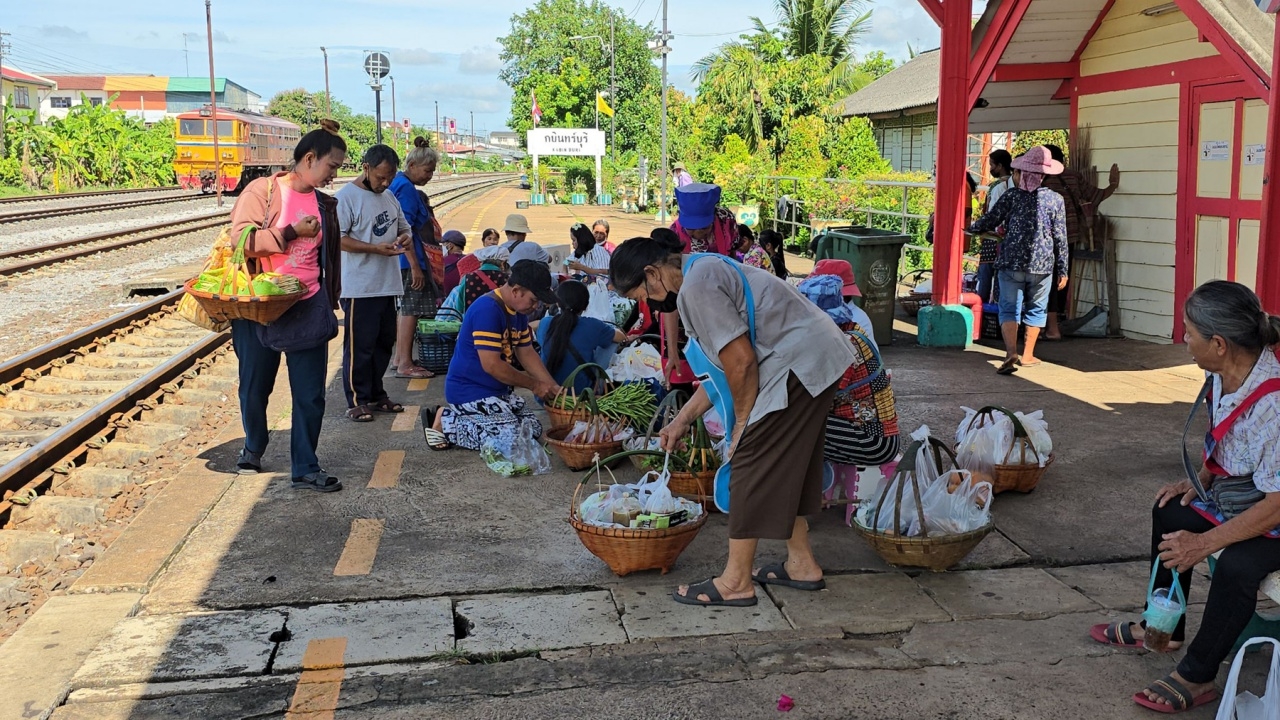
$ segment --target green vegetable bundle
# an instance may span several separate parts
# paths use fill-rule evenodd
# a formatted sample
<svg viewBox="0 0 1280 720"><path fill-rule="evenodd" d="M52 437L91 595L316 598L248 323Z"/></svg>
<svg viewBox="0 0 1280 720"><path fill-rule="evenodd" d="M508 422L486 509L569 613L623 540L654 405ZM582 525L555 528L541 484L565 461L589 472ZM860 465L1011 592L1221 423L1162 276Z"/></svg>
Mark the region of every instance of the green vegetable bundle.
<svg viewBox="0 0 1280 720"><path fill-rule="evenodd" d="M628 424L635 428L643 428L657 410L656 398L646 383L625 383L606 395L598 399L597 404L601 414L610 419Z"/></svg>

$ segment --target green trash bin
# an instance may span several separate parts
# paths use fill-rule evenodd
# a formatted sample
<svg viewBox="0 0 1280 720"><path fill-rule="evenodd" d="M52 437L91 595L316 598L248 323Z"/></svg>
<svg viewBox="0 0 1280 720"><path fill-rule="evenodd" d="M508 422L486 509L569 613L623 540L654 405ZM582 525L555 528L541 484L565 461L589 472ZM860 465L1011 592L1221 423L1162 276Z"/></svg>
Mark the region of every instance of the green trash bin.
<svg viewBox="0 0 1280 720"><path fill-rule="evenodd" d="M910 241L910 235L862 226L827 227L816 240L815 260L833 258L847 260L852 266L856 282L862 294L861 306L871 319L876 343L880 345L891 344L898 274L903 246Z"/></svg>

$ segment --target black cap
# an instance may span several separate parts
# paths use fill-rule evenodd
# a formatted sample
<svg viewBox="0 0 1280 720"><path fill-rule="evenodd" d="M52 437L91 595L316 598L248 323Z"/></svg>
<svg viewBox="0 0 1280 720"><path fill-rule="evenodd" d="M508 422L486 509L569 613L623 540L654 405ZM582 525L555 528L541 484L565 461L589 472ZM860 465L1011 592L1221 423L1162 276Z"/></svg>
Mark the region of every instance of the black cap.
<svg viewBox="0 0 1280 720"><path fill-rule="evenodd" d="M509 285L518 286L533 292L540 301L549 305L557 304L558 299L551 287L551 274L547 264L530 259L525 259L514 264L509 275Z"/></svg>

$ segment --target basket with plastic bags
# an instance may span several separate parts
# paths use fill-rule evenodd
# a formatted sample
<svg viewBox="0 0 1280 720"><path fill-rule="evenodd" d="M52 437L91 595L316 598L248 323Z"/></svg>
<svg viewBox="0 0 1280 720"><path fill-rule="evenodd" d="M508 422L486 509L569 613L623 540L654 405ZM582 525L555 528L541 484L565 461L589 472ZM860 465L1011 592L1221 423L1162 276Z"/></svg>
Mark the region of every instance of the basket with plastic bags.
<svg viewBox="0 0 1280 720"><path fill-rule="evenodd" d="M550 429L546 433L547 443L571 470L581 470L591 467L596 458L616 454L622 450L624 441L634 436L635 432L625 420L615 419L602 413L592 391L588 389L581 394L579 401L584 404L587 412L578 419L574 419L572 425Z"/></svg>
<svg viewBox="0 0 1280 720"><path fill-rule="evenodd" d="M487 438L482 445L480 453L482 459L491 470L504 477L541 475L551 471L551 464L548 452L538 441L535 435L533 422L527 419L522 421L517 431L510 436Z"/></svg>
<svg viewBox="0 0 1280 720"><path fill-rule="evenodd" d="M988 406L978 410L962 407L965 415L956 431L956 454L959 467L969 470L977 480L990 482L996 494L1006 491L1029 492L1035 489L1054 459L1052 440L1042 410L1026 414L995 406Z"/></svg>
<svg viewBox="0 0 1280 720"><path fill-rule="evenodd" d="M599 461L593 470L584 476L573 494L568 520L586 549L605 562L616 575L623 576L641 570L658 569L665 575L706 522L707 514L699 503L674 496L669 486L669 466L664 465L663 470L646 472L637 483L620 484L609 470L611 484L604 484L603 471L608 465L635 453L664 455L641 450L625 452ZM583 490L594 477L598 491L584 498Z"/></svg>
<svg viewBox="0 0 1280 720"><path fill-rule="evenodd" d="M993 495L990 482L975 482L971 474L956 467L955 455L943 442L929 436L927 426L915 433L893 477L885 483L878 499L862 501L856 513L854 527L886 562L896 566L919 567L937 571L948 570L970 553L993 528L990 515Z"/></svg>
<svg viewBox="0 0 1280 720"><path fill-rule="evenodd" d="M703 418L697 418L670 457L674 461L669 484L676 495L701 502L708 511L715 507L712 497L701 493L700 489L711 490L715 476L723 462L720 444L711 435ZM675 419L689 397L680 391L674 391L665 397L658 407L648 425L644 436L637 435L624 443L624 449L661 451L660 441L656 433ZM665 456L637 454L630 458L640 470L651 470L659 468L667 461Z"/></svg>

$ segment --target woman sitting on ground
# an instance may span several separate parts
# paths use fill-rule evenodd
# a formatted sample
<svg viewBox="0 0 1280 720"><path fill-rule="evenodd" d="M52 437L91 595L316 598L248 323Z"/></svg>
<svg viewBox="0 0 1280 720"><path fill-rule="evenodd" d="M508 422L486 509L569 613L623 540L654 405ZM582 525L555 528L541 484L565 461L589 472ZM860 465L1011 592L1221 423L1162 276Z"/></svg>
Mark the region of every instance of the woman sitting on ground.
<svg viewBox="0 0 1280 720"><path fill-rule="evenodd" d="M738 224L739 241L736 259L744 265L760 268L772 273L773 269L770 255L757 241L754 233L746 224Z"/></svg>
<svg viewBox="0 0 1280 720"><path fill-rule="evenodd" d="M588 305L590 296L587 286L581 282L569 280L561 283L556 291L559 312L541 321L537 329L537 338L543 363L557 382L562 384L573 371L582 364L593 363L608 367L608 363L599 363L600 355L613 353L617 344L627 341L625 334L608 324L597 319L582 316ZM584 371L575 378L574 390L581 391L591 386L594 376Z"/></svg>
<svg viewBox="0 0 1280 720"><path fill-rule="evenodd" d="M774 230L768 229L761 231L758 237L758 243L769 256L773 272L781 279L788 280L788 271L786 267L784 247L784 239L780 233Z"/></svg>
<svg viewBox="0 0 1280 720"><path fill-rule="evenodd" d="M1266 313L1255 293L1237 282L1212 281L1196 289L1184 304L1185 342L1195 363L1206 372L1205 397L1213 430L1207 435L1198 482L1207 490L1207 503L1189 478L1159 489L1153 509L1151 558L1162 562L1154 584L1158 588L1172 585L1172 569L1178 570L1183 597L1189 598L1193 567L1219 551L1200 627L1176 670L1133 696L1136 703L1163 713L1178 712L1216 700L1215 676L1255 612L1259 587L1266 576L1280 569L1280 449L1280 360L1276 355L1280 335L1280 318ZM1145 622L1122 622L1092 627L1090 635L1099 642L1124 647L1142 647ZM1173 632L1167 649L1176 651L1185 641L1185 615Z"/></svg>
<svg viewBox="0 0 1280 720"><path fill-rule="evenodd" d="M455 230L449 230L442 236L442 246L444 250L444 284L442 292L442 296L446 297L455 288L461 283L461 277L458 267L459 261L465 257L464 252L466 244L466 237L462 232Z"/></svg>
<svg viewBox="0 0 1280 720"><path fill-rule="evenodd" d="M610 253L602 246L597 244L596 236L585 224L577 223L570 228L570 235L573 251L571 257L567 258L565 265L575 279L592 279L608 276Z"/></svg>

